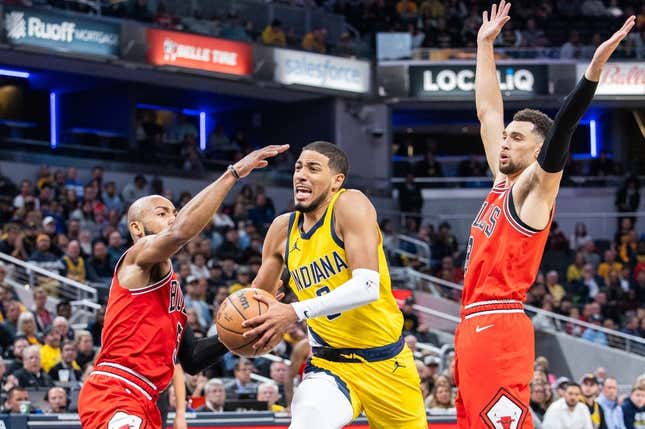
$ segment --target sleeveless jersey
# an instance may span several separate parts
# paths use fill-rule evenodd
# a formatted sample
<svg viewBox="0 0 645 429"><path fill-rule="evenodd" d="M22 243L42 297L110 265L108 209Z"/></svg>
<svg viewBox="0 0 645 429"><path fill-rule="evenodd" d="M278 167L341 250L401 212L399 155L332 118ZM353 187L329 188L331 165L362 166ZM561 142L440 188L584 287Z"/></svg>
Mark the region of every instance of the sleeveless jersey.
<svg viewBox="0 0 645 429"><path fill-rule="evenodd" d="M297 211L291 214L287 236L285 254L285 262L290 274L289 285L300 301L316 297L330 292L350 279L352 275L349 269L343 243L336 233L334 227L334 205L338 198L345 190L341 189L333 197L323 217L306 233L302 231L303 217L302 213ZM379 236L378 250L380 281L380 296L377 301L342 313L310 319L307 323L313 345L325 345L336 348L369 348L383 346L397 341L401 336L403 320L402 315L392 294L388 267L382 245L382 238L377 224L374 224Z"/></svg>
<svg viewBox="0 0 645 429"><path fill-rule="evenodd" d="M495 185L489 193L471 227L466 254L464 286L462 300L462 307L476 302L496 300L513 300L524 301L528 290L534 281L539 268L550 228L552 216L544 230L535 230L520 220L512 201L512 187L505 187L502 182Z"/></svg>
<svg viewBox="0 0 645 429"><path fill-rule="evenodd" d="M171 271L157 282L144 287L128 290L120 285L116 274L120 264L124 257L125 253L116 265L110 291L102 334L102 346L95 365L95 370L118 368L146 383L154 385L157 393L164 390L172 380L177 350L181 340L186 319L184 299L179 283L171 265Z"/></svg>

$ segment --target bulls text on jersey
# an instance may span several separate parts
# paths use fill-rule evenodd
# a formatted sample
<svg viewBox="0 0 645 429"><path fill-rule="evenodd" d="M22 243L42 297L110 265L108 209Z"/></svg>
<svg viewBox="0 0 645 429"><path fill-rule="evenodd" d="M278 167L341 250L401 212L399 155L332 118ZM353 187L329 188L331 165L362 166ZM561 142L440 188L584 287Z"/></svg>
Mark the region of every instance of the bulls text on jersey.
<svg viewBox="0 0 645 429"><path fill-rule="evenodd" d="M302 266L290 271L290 273L298 289L303 290L319 283L347 269L348 265L339 254L338 252L334 251L311 262L310 264Z"/></svg>
<svg viewBox="0 0 645 429"><path fill-rule="evenodd" d="M176 280L172 280L171 283L170 292L169 307L168 312L171 313L177 311L186 314L184 297L179 287L179 282Z"/></svg>
<svg viewBox="0 0 645 429"><path fill-rule="evenodd" d="M485 201L482 206L476 218L472 225L475 228L482 230L487 237L491 237L497 224L497 221L501 212L501 208L493 204L489 204L489 203Z"/></svg>

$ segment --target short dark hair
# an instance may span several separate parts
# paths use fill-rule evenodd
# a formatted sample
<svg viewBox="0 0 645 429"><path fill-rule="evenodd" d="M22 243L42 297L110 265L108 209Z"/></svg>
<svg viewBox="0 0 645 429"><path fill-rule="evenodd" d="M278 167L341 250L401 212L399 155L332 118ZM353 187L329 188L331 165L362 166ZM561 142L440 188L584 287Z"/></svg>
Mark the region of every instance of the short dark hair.
<svg viewBox="0 0 645 429"><path fill-rule="evenodd" d="M329 159L328 164L331 170L337 173L340 173L347 176L349 169L349 162L347 156L342 149L332 143L324 141L316 141L306 145L301 151L309 150L317 152L323 155Z"/></svg>
<svg viewBox="0 0 645 429"><path fill-rule="evenodd" d="M528 122L532 123L534 127L533 131L544 139L547 135L549 131L553 124L553 120L549 118L546 114L538 110L525 108L515 113L513 117L513 121L517 121Z"/></svg>
<svg viewBox="0 0 645 429"><path fill-rule="evenodd" d="M21 386L15 386L8 390L7 397L8 399L12 399L13 397L14 392L28 392L27 389Z"/></svg>
<svg viewBox="0 0 645 429"><path fill-rule="evenodd" d="M565 390L570 387L577 387L579 390L581 387L578 383L571 381L566 383L565 384L563 387Z"/></svg>

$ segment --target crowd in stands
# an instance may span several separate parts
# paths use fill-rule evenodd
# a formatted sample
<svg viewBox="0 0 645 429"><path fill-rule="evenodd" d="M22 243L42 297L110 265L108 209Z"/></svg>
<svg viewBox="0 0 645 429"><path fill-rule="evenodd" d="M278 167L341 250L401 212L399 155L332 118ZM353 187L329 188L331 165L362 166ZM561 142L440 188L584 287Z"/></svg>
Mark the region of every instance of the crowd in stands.
<svg viewBox="0 0 645 429"><path fill-rule="evenodd" d="M626 40L616 56L624 58L645 58L645 7L637 0L553 0L538 2L520 0L513 3L513 20L506 25L496 42L499 48L535 48L558 47L557 55L545 51L544 55L552 57L590 59L596 48L621 19L630 15L638 15L638 29ZM413 48L474 48L483 12L489 6L488 2L477 0L367 0L361 1L339 0L307 0L285 1L273 3L319 8L342 16L367 40L379 32L410 32ZM181 16L182 11L174 10L161 0L131 0L111 2L100 10L103 15L136 20L163 28L190 32L246 42L259 42L267 45L297 48L319 53L352 56L363 51L363 44L350 32L342 32L337 43L331 47L328 38L328 29L318 25L305 34L298 34L293 27L285 27L279 19L274 19L262 28L255 28L250 16L242 16L233 5L211 16L204 16L198 4L191 16ZM96 13L95 9L86 2L50 0L10 0L9 4L36 5L41 4L81 12Z"/></svg>

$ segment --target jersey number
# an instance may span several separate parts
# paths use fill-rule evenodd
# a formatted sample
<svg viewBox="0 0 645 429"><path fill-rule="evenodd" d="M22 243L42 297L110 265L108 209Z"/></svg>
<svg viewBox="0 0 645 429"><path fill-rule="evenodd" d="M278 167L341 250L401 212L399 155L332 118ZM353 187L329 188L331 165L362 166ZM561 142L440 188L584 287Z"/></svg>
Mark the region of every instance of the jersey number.
<svg viewBox="0 0 645 429"><path fill-rule="evenodd" d="M465 258L464 269L464 273L466 273L469 263L473 246L474 241L474 237L470 236L468 240L468 243Z"/></svg>
<svg viewBox="0 0 645 429"><path fill-rule="evenodd" d="M330 292L330 288L327 286L323 286L316 291L316 296L321 296ZM341 316L341 313L336 313L338 314L333 314L326 316L327 319L331 321Z"/></svg>

